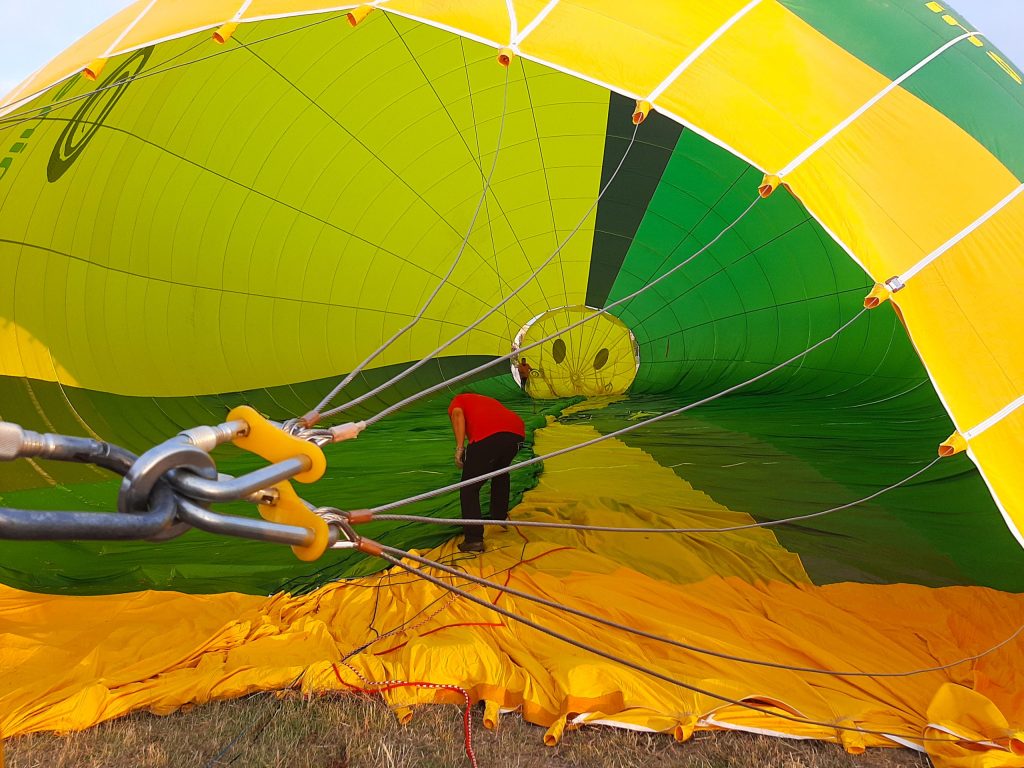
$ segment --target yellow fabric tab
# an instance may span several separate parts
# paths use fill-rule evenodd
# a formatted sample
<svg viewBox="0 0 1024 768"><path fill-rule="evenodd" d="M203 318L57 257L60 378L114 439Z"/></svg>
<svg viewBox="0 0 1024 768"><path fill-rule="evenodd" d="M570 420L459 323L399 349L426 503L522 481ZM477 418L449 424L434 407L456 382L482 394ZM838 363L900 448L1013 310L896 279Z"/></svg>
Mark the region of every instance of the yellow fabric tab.
<svg viewBox="0 0 1024 768"><path fill-rule="evenodd" d="M357 8L347 13L346 17L349 24L353 27L357 26L362 21L374 10L372 7L367 7L363 7Z"/></svg>
<svg viewBox="0 0 1024 768"><path fill-rule="evenodd" d="M156 2L125 36L117 46L117 51L124 51L146 46L156 40L160 40L175 36L187 31L198 31L204 29L214 29L233 19L241 4L241 0L202 0L201 3L189 3L187 17L183 14L180 4L172 2ZM139 12L146 6L144 2Z"/></svg>
<svg viewBox="0 0 1024 768"><path fill-rule="evenodd" d="M98 58L93 60L90 64L85 67L82 71L83 76L90 81L95 81L99 78L106 66L108 60L104 58Z"/></svg>
<svg viewBox="0 0 1024 768"><path fill-rule="evenodd" d="M872 309L889 300L892 295L890 291L884 284L876 283L864 300L863 304L865 308Z"/></svg>
<svg viewBox="0 0 1024 768"><path fill-rule="evenodd" d="M238 26L238 22L229 22L218 28L213 34L213 40L217 43L223 45L231 38Z"/></svg>
<svg viewBox="0 0 1024 768"><path fill-rule="evenodd" d="M260 456L270 462L277 462L296 457L303 456L309 460L310 467L294 476L295 480L305 483L314 482L322 477L326 467L326 460L319 446L290 434L272 424L254 409L249 406L238 406L229 412L228 421L239 420L245 421L249 428L246 434L235 437L232 442L239 447Z"/></svg>
<svg viewBox="0 0 1024 768"><path fill-rule="evenodd" d="M967 450L967 441L959 432L955 432L939 445L938 452L939 456L944 457L948 457Z"/></svg>

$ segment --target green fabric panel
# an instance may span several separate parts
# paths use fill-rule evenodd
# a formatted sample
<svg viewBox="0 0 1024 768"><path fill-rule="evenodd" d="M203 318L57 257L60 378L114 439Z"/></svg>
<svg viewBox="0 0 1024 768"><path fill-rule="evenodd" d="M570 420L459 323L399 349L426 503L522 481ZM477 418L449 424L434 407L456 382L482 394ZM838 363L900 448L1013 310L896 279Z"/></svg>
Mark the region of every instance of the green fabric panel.
<svg viewBox="0 0 1024 768"><path fill-rule="evenodd" d="M1024 145L1020 140L1020 127L1024 122L1024 88L988 56L990 50L1021 74L986 38L980 38L985 45L980 49L965 40L935 59L904 82L902 87L947 116L984 146L1020 179L1024 180ZM964 33L964 29L944 23L942 16L949 13L970 32L976 28L943 1L943 13L935 13L919 0L867 0L837 3L830 0L779 0L782 4L836 43L890 79L896 79L950 40Z"/></svg>
<svg viewBox="0 0 1024 768"><path fill-rule="evenodd" d="M715 391L743 380L804 350L811 343L828 335L857 311L872 283L794 199L783 191L757 203L745 218L704 253L648 291L613 310L636 335L641 347L641 368L634 391L651 392L681 389L694 394ZM689 131L680 138L608 299L616 300L639 289L703 248L748 206L761 176L747 165ZM837 339L766 382L755 386L755 390L784 388L795 396L810 396L870 383L880 396L897 391L909 381L917 382L925 375L902 330L888 307L868 315Z"/></svg>

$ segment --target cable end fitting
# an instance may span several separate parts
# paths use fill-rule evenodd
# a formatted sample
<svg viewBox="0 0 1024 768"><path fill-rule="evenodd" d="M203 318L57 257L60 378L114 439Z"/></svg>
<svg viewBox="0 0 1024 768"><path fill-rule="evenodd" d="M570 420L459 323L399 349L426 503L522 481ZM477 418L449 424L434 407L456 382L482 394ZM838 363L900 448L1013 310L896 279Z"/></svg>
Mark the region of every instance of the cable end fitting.
<svg viewBox="0 0 1024 768"><path fill-rule="evenodd" d="M8 422L0 422L0 461L10 461L24 456L23 450L26 443L26 432L20 425Z"/></svg>
<svg viewBox="0 0 1024 768"><path fill-rule="evenodd" d="M966 450L968 446L967 441L959 432L955 432L938 446L938 455L943 458L955 455Z"/></svg>
<svg viewBox="0 0 1024 768"><path fill-rule="evenodd" d="M321 420L321 415L318 411L312 410L303 415L299 420L299 423L306 428L310 428L316 425Z"/></svg>
<svg viewBox="0 0 1024 768"><path fill-rule="evenodd" d="M360 537L356 544L356 549L366 554L377 557L381 556L384 552L382 545L371 539L364 538Z"/></svg>
<svg viewBox="0 0 1024 768"><path fill-rule="evenodd" d="M213 33L212 38L217 44L223 45L231 38L238 26L238 22L227 22L220 27Z"/></svg>
<svg viewBox="0 0 1024 768"><path fill-rule="evenodd" d="M351 525L363 524L370 522L374 519L374 513L369 510L356 510L352 511L349 511L346 516L347 522Z"/></svg>
<svg viewBox="0 0 1024 768"><path fill-rule="evenodd" d="M374 9L371 7L363 7L355 8L345 15L350 26L354 28L368 16Z"/></svg>
<svg viewBox="0 0 1024 768"><path fill-rule="evenodd" d="M98 58L94 60L82 70L82 74L88 81L96 81L106 65L108 59L102 58Z"/></svg>
<svg viewBox="0 0 1024 768"><path fill-rule="evenodd" d="M632 116L632 121L634 125L639 125L644 122L652 107L651 103L645 99L637 101L635 110Z"/></svg>
<svg viewBox="0 0 1024 768"><path fill-rule="evenodd" d="M332 436L332 442L339 442L351 439L355 439L367 426L365 421L349 422L332 427L328 430Z"/></svg>
<svg viewBox="0 0 1024 768"><path fill-rule="evenodd" d="M504 47L499 50L497 58L498 63L507 68L510 66L511 62L515 55L514 51L508 47Z"/></svg>

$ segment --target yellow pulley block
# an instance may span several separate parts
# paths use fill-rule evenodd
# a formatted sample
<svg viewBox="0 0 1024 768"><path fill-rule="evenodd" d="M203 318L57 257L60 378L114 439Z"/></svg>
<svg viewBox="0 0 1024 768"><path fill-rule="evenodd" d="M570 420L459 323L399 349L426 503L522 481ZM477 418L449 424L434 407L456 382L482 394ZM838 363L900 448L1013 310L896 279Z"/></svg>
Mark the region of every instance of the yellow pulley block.
<svg viewBox="0 0 1024 768"><path fill-rule="evenodd" d="M228 414L228 420L242 420L249 426L246 434L234 437L232 443L273 463L301 456L309 459L310 467L295 475L294 479L303 483L315 482L322 477L326 469L326 459L320 447L310 442L290 434L271 423L251 407L242 405L235 408Z"/></svg>

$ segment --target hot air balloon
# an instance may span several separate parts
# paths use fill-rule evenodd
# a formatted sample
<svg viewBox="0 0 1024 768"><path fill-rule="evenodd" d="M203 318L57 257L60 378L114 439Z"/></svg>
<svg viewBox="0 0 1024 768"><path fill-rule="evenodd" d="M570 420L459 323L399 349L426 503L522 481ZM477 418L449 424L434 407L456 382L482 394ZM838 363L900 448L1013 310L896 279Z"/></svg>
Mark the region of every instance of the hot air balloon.
<svg viewBox="0 0 1024 768"><path fill-rule="evenodd" d="M317 546L279 544L171 526L155 541L7 541L0 543L0 736L80 728L141 708L164 714L187 704L298 685L308 692L373 688L373 681L431 681L383 694L404 718L411 703L483 701L485 725L516 709L555 744L565 729L597 723L691 736L695 730L725 728L831 740L856 753L869 746L912 746L942 765L1024 766L1024 489L1016 463L1024 441L1024 322L1014 308L1024 273L1024 85L1015 67L945 3L773 0L623 5L597 0L384 0L336 7L305 0L138 0L44 66L0 103L0 418L25 430L116 444L136 456L191 428L229 423L236 442L260 429L318 437L302 470L317 476L293 489L316 510L336 509ZM452 393L465 388L497 397L526 418L529 436L513 475L512 529L487 531L487 552L470 558L456 551L458 504L445 409ZM123 480L101 467L31 456L0 463L0 505L9 510L112 512ZM209 463L177 468L216 483L267 464L240 445L218 447ZM230 515L259 519L248 499L217 507ZM263 512L276 525L317 516L294 498L299 517ZM508 368L525 356L533 369L524 389Z"/></svg>

